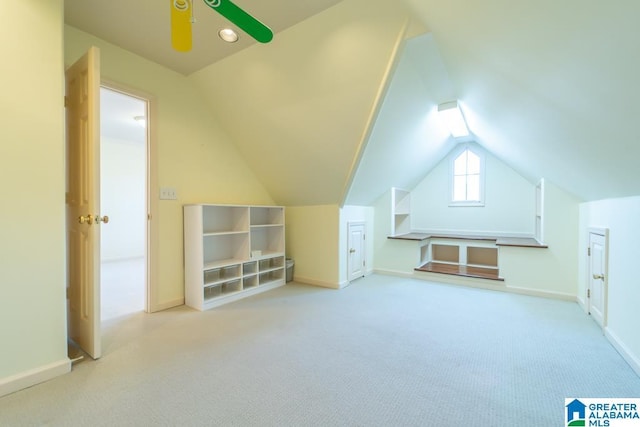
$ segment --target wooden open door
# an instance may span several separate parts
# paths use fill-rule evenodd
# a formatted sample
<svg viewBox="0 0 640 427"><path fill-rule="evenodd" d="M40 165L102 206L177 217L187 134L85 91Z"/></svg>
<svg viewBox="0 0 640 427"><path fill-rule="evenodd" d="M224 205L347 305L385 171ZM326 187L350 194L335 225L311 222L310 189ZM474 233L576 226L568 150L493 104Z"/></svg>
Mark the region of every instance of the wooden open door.
<svg viewBox="0 0 640 427"><path fill-rule="evenodd" d="M92 47L89 51L66 71L66 166L67 170L66 183L67 280L68 337L95 360L101 356L100 310L100 224L109 220L100 216L99 147L100 130L99 110L100 67L99 48Z"/></svg>

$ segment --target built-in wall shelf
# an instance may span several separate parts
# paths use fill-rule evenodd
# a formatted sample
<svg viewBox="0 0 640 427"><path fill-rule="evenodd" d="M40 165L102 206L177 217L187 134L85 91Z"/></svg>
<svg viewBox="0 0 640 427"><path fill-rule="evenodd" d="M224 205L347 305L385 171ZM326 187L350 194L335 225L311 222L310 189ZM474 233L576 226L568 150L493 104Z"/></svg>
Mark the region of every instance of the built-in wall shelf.
<svg viewBox="0 0 640 427"><path fill-rule="evenodd" d="M535 201L536 216L535 217L535 237L539 243L544 242L544 211L545 189L545 184L544 179L541 179L536 186Z"/></svg>
<svg viewBox="0 0 640 427"><path fill-rule="evenodd" d="M411 194L409 191L393 187L391 190L391 227L390 234L393 236L406 234L410 232L411 226L411 220L410 216L411 212Z"/></svg>
<svg viewBox="0 0 640 427"><path fill-rule="evenodd" d="M184 205L185 300L185 304L201 311L285 284L285 255L284 208L267 206L198 205Z"/></svg>

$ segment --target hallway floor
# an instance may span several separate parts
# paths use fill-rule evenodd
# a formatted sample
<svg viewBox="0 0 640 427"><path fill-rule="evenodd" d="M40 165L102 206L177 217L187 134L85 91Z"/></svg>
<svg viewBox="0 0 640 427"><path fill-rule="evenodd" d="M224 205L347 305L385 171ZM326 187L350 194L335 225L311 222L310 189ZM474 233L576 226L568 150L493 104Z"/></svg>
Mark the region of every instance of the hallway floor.
<svg viewBox="0 0 640 427"><path fill-rule="evenodd" d="M105 321L137 312L144 311L145 303L145 269L144 258L137 258L115 261L106 261L101 263L101 320Z"/></svg>

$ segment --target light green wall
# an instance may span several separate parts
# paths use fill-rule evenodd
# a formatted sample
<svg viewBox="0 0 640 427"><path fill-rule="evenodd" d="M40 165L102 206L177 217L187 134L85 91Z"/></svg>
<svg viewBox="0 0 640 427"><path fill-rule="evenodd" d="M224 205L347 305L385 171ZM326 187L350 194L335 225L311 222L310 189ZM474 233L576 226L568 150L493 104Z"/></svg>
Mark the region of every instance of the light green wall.
<svg viewBox="0 0 640 427"><path fill-rule="evenodd" d="M24 0L17 2L0 2L0 50L4 56L0 74L0 180L6 184L3 190L2 221L0 225L0 257L2 264L0 275L0 395L7 378L66 361L65 238L64 172L63 41L63 0Z"/></svg>
<svg viewBox="0 0 640 427"><path fill-rule="evenodd" d="M578 245L578 221L580 200L545 179L544 219L545 223L544 238L549 249L539 249L508 247L501 247L499 253L500 273L505 279L506 286L513 288L525 289L574 300L577 294L578 288L577 284L578 258L576 249Z"/></svg>
<svg viewBox="0 0 640 427"><path fill-rule="evenodd" d="M182 204L191 203L273 204L273 200L243 160L230 139L222 130L198 91L186 77L74 28L65 26L65 62L70 65L92 45L99 46L101 53L102 77L156 96L158 111L157 123L158 185L177 188L178 201L160 201L158 216L155 220L159 222L159 246L157 300L151 302L152 306L165 307L181 303L184 296Z"/></svg>
<svg viewBox="0 0 640 427"><path fill-rule="evenodd" d="M588 245L588 227L609 228L609 256L607 285L608 289L608 321L605 331L607 335L640 375L640 335L637 330L640 323L640 312L637 305L640 300L640 290L637 267L639 250L638 245L640 241L640 196L635 197L611 199L580 204L580 242L578 254L580 263L579 274L579 294L584 302L586 290L588 267L586 253Z"/></svg>
<svg viewBox="0 0 640 427"><path fill-rule="evenodd" d="M332 288L339 288L339 261L338 257L339 237L339 218L340 212L338 205L321 205L317 206L286 207L286 244L287 256L294 258L294 279L299 282Z"/></svg>
<svg viewBox="0 0 640 427"><path fill-rule="evenodd" d="M532 236L534 232L535 216L535 186L498 159L476 144L469 145L485 155L485 205L481 207L450 207L450 159L459 152L456 148L440 162L412 191L412 229L419 230L479 233L521 235Z"/></svg>

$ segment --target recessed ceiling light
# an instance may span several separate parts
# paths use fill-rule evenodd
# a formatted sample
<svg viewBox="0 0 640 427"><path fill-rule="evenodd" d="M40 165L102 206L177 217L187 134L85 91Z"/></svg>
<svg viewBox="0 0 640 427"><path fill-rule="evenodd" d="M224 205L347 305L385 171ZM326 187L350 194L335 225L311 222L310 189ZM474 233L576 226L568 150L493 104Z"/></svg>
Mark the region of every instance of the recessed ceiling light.
<svg viewBox="0 0 640 427"><path fill-rule="evenodd" d="M227 42L232 43L236 42L239 38L237 33L232 29L228 28L226 28L219 31L218 34L221 39Z"/></svg>

